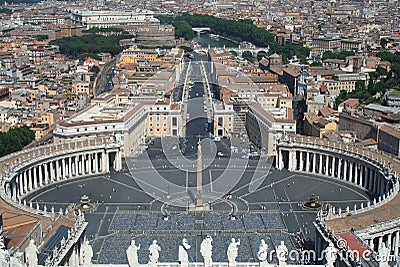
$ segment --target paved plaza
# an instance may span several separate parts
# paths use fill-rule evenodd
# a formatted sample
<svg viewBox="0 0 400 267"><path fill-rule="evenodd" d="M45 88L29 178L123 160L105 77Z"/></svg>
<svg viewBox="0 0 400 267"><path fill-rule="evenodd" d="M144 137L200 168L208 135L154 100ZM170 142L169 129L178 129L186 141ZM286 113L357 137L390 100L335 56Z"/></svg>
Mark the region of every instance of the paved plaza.
<svg viewBox="0 0 400 267"><path fill-rule="evenodd" d="M239 261L257 261L255 257L260 239L264 238L272 249L283 239L289 248L298 248L299 243L296 235L301 232L306 240L313 240L314 234L312 223L317 212L303 209L300 204L313 194L318 195L322 203L330 203L337 207L344 209L369 200L367 193L362 189L347 183L329 178L271 169L262 179L257 190L250 186L254 171L251 167L257 165L257 160L250 159L246 171L238 170L242 176L239 182L228 191L233 197L229 199L223 198L211 203L212 211L188 212L186 208L167 205L155 199L144 191L132 176L142 172L146 176L153 172L158 172L169 180L173 180L177 184L195 184L196 173L164 168L156 169L141 167L132 172L125 167L121 172L64 182L42 189L27 197L26 201L45 203L49 208L53 206L57 210L73 203L79 204L81 196L86 194L96 206L94 210L86 212L86 218L89 223L86 234L92 242L95 253L94 260L99 263L126 263L125 249L129 246L130 239L135 238L137 242L142 244L139 257L144 264L148 258L147 247L153 239L157 239L162 249L160 261L176 261L178 245L184 236L192 243L191 253L196 261L202 261L199 248L202 237L208 234L212 235L214 242L214 261L226 261L226 249L231 237L240 238L242 243L238 258ZM205 175L204 184L221 174L226 158L214 159L213 165L202 171ZM231 220L231 215L234 210L236 220ZM165 159L160 158L160 165ZM189 195L185 201L190 200ZM168 220L164 220L167 214Z"/></svg>

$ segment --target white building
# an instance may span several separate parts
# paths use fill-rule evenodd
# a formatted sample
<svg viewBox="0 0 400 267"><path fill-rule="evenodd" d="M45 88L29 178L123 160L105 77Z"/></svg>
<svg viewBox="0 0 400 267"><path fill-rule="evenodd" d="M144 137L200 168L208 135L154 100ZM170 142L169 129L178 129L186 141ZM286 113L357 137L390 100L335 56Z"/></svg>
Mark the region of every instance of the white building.
<svg viewBox="0 0 400 267"><path fill-rule="evenodd" d="M99 28L108 28L116 26L135 26L139 27L155 25L159 25L159 20L153 16L151 12L146 11L139 13L132 11L93 11L79 10L75 10L71 12L71 19L74 24L86 25L87 29L96 27Z"/></svg>

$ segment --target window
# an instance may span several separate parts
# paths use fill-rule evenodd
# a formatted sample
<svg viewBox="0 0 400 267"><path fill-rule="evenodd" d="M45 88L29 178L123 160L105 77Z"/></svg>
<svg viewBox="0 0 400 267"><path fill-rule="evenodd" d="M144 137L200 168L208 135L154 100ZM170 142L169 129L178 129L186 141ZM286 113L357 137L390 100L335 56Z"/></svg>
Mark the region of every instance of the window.
<svg viewBox="0 0 400 267"><path fill-rule="evenodd" d="M178 118L174 117L172 119L172 124L173 126L177 126L177 119Z"/></svg>

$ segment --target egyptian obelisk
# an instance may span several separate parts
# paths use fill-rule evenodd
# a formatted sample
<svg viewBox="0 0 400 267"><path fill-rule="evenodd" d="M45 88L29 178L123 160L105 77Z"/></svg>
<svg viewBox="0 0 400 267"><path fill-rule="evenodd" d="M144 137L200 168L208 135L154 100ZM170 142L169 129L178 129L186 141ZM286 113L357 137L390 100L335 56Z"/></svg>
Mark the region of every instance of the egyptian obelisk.
<svg viewBox="0 0 400 267"><path fill-rule="evenodd" d="M203 206L202 199L202 153L200 141L198 143L198 151L197 156L198 154L197 169L197 186L196 203L196 207L201 207Z"/></svg>

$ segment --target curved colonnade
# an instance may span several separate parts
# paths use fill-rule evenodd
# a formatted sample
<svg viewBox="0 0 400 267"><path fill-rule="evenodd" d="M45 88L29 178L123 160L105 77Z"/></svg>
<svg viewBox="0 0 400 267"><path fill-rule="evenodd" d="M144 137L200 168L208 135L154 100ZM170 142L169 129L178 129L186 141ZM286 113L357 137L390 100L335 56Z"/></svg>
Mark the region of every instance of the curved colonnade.
<svg viewBox="0 0 400 267"><path fill-rule="evenodd" d="M41 146L11 154L0 159L3 164L0 168L2 190L0 190L1 197L10 204L28 212L48 216L54 216L54 209L48 210L46 206L40 207L38 203L34 206L32 202L28 204L22 200L25 196L39 189L52 184L69 179L73 179L91 175L108 173L112 169L117 171L122 168L121 157L121 144L113 139L107 138L98 138L96 139L84 139L80 141L72 141Z"/></svg>
<svg viewBox="0 0 400 267"><path fill-rule="evenodd" d="M332 206L325 212L320 212L315 224L317 229L316 248L317 256L321 253L331 240L341 250L351 249L343 246L342 239L338 236L342 233L351 232L364 247L371 251L378 251L383 243L390 249L392 255L399 256L400 213L397 209L400 199L398 195L399 187L398 174L400 170L400 164L399 160L380 151L369 149L352 144L347 144L340 142L334 142L313 137L308 137L296 135L288 135L278 141L277 148L276 168L281 169L286 168L290 171L311 173L316 175L325 176L343 181L364 189L370 194L372 201L353 207L347 207L346 210L336 209ZM361 260L353 258L354 262ZM352 257L353 253L348 253Z"/></svg>

